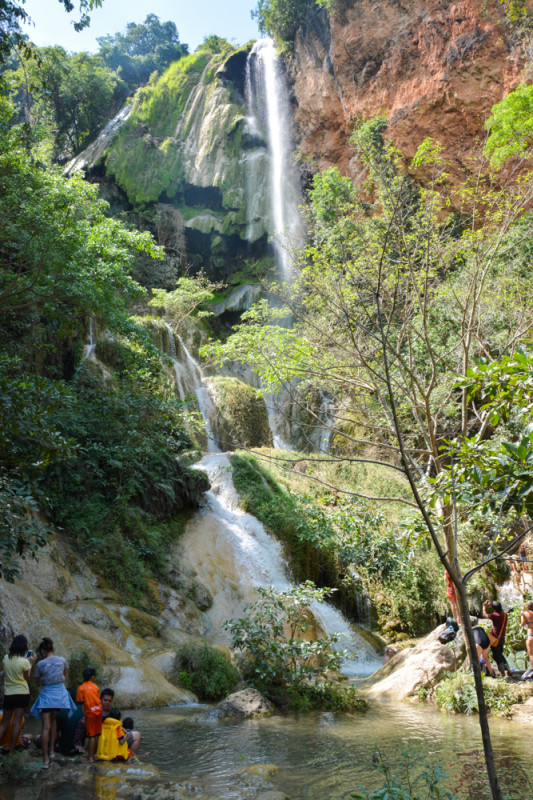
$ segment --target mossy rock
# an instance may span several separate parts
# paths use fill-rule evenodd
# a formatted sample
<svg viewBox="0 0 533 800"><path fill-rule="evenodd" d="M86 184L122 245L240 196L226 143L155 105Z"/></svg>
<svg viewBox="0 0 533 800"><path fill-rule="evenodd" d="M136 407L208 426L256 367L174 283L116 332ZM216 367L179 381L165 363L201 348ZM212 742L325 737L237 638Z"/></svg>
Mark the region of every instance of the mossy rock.
<svg viewBox="0 0 533 800"><path fill-rule="evenodd" d="M160 635L160 624L158 619L149 614L134 608L129 608L125 615L125 619L134 634L143 638L152 637L156 637Z"/></svg>
<svg viewBox="0 0 533 800"><path fill-rule="evenodd" d="M232 450L239 446L249 448L253 447L272 446L272 434L269 424L268 415L265 403L254 388L234 378L217 376L209 379L210 387L217 410L217 414L215 426L215 436L220 447L224 450Z"/></svg>

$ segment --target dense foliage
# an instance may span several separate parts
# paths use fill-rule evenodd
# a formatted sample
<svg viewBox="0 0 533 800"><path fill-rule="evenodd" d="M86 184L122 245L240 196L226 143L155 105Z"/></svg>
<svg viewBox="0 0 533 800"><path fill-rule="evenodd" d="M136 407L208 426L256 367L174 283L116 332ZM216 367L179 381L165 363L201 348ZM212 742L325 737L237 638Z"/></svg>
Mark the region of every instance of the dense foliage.
<svg viewBox="0 0 533 800"><path fill-rule="evenodd" d="M293 42L297 32L305 23L308 16L315 8L327 8L335 12L352 4L353 0L259 0L252 14L258 21L259 31L274 38L280 43L287 45Z"/></svg>
<svg viewBox="0 0 533 800"><path fill-rule="evenodd" d="M127 94L131 93L134 89L148 82L151 74L156 71L161 73L172 63L188 53L188 46L181 43L175 23L171 21L161 22L155 14L148 14L143 23L127 23L125 32L98 38L99 49L98 53L104 64L119 75L126 87Z"/></svg>
<svg viewBox="0 0 533 800"><path fill-rule="evenodd" d="M234 691L240 677L238 671L224 652L208 645L182 645L176 652L176 657L174 667L178 677L178 684L197 695L201 700L214 701L222 699Z"/></svg>
<svg viewBox="0 0 533 800"><path fill-rule="evenodd" d="M17 107L20 119L38 127L41 137L50 142L52 159L63 161L77 154L94 139L111 117L115 115L134 90L147 83L152 73L161 72L188 52L187 46L180 43L177 29L172 21L161 23L157 16L149 14L144 23L126 25L126 32L99 38L99 51L94 54L83 52L71 53L59 46L38 48L33 46L15 47L3 73L3 77Z"/></svg>
<svg viewBox="0 0 533 800"><path fill-rule="evenodd" d="M310 610L311 604L322 602L332 591L326 588L319 589L310 580L291 589L280 591L273 588L258 587L259 600L246 606L240 619L227 621L224 625L232 635L232 647L238 652L238 662L245 679L277 703L301 708L322 707L334 710L365 710L366 704L355 687L340 689L332 684L328 673L339 668L344 652L334 648L340 636L334 635L317 636L313 629L315 622Z"/></svg>
<svg viewBox="0 0 533 800"><path fill-rule="evenodd" d="M17 555L35 554L46 538L47 527L36 512L46 508L52 521L59 523L97 570L135 603L148 603L149 578L164 573L167 544L180 529L179 514L197 503L206 482L205 475L184 468L177 458L187 444L183 412L168 384L160 353L152 346L150 335L129 316L129 304L144 292L128 274L139 251L158 258L160 252L149 235L129 229L107 214L107 205L97 197L97 187L78 178L66 179L57 169L47 167L34 156L25 130L11 124L11 108L4 98L0 98L0 213L3 223L0 245L0 385L1 573L10 580L18 573ZM100 358L109 366L107 373L91 361L83 360L83 338L90 318L98 329L109 332L98 344Z"/></svg>
<svg viewBox="0 0 533 800"><path fill-rule="evenodd" d="M478 701L472 675L460 672L451 675L441 682L436 689L436 698L438 706L450 712L462 713L468 715L478 712ZM496 714L505 716L509 714L512 705L524 701L518 690L520 687L514 687L501 679L484 678L484 690L485 698L488 709Z"/></svg>

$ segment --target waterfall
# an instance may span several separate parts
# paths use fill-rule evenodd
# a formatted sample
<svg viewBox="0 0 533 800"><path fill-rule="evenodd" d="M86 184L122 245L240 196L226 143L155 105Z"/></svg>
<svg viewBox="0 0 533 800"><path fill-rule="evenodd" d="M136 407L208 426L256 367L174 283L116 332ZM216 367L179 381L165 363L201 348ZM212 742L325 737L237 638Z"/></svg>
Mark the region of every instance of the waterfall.
<svg viewBox="0 0 533 800"><path fill-rule="evenodd" d="M251 115L248 122L250 136L257 137L262 132L268 144L270 180L270 233L273 237L276 259L283 280L291 280L292 262L291 252L302 244L301 222L299 212L300 194L297 177L291 163L291 149L290 105L287 90L273 40L266 38L255 42L248 58L246 72L246 88L247 102ZM248 202L249 232L253 226L252 211L256 204L256 194L253 184L256 179L258 153L255 158L248 157L249 181Z"/></svg>
<svg viewBox="0 0 533 800"><path fill-rule="evenodd" d="M226 453L206 455L197 466L208 474L211 488L207 495L207 505L189 522L180 542L180 562L183 567L194 571L199 582L207 587L213 596L213 605L205 614L209 638L213 644L229 645L228 635L221 626L225 620L241 616L245 605L257 600L255 589L260 586L286 590L292 587L289 569L279 542L267 532L259 520L239 508L239 496L234 487L230 462ZM380 666L380 659L370 645L333 605L326 603L313 603L311 609L315 617L327 634L343 633L337 648L349 650L355 657L344 662L342 670L345 674L362 676L370 674Z"/></svg>
<svg viewBox="0 0 533 800"><path fill-rule="evenodd" d="M212 401L204 374L199 364L190 352L179 334L176 334L180 353L184 358L178 358L178 349L176 345L176 338L170 326L166 324L168 330L170 355L172 362L179 396L184 403L188 397L194 396L203 420L207 441L207 449L209 453L219 452L214 435L211 422L216 412Z"/></svg>
<svg viewBox="0 0 533 800"><path fill-rule="evenodd" d="M95 358L95 349L96 345L94 331L94 322L91 316L89 323L89 339L88 343L84 346L84 355L83 353L85 359L94 360Z"/></svg>

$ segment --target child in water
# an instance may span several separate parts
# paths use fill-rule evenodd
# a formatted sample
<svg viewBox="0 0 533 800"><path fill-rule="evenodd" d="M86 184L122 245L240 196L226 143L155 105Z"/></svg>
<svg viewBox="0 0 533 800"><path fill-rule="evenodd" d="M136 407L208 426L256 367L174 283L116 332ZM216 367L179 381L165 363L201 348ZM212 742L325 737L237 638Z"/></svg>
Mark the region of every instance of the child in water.
<svg viewBox="0 0 533 800"><path fill-rule="evenodd" d="M86 668L83 672L84 681L79 687L77 692L76 701L83 704L86 733L89 739L87 761L94 763L98 737L102 731L102 706L100 700L100 692L98 686L92 681L96 673L94 668Z"/></svg>

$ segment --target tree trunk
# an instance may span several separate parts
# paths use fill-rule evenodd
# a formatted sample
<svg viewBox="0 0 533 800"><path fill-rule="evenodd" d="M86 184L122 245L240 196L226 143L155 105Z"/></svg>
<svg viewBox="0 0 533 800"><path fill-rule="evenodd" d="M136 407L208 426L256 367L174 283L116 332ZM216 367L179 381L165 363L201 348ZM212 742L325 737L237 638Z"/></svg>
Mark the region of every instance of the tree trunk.
<svg viewBox="0 0 533 800"><path fill-rule="evenodd" d="M459 604L463 618L463 628L474 676L476 694L478 702L479 720L483 745L485 762L492 796L493 800L503 800L498 778L490 734L487 710L485 702L481 670L468 605L466 589L461 580L456 585Z"/></svg>

